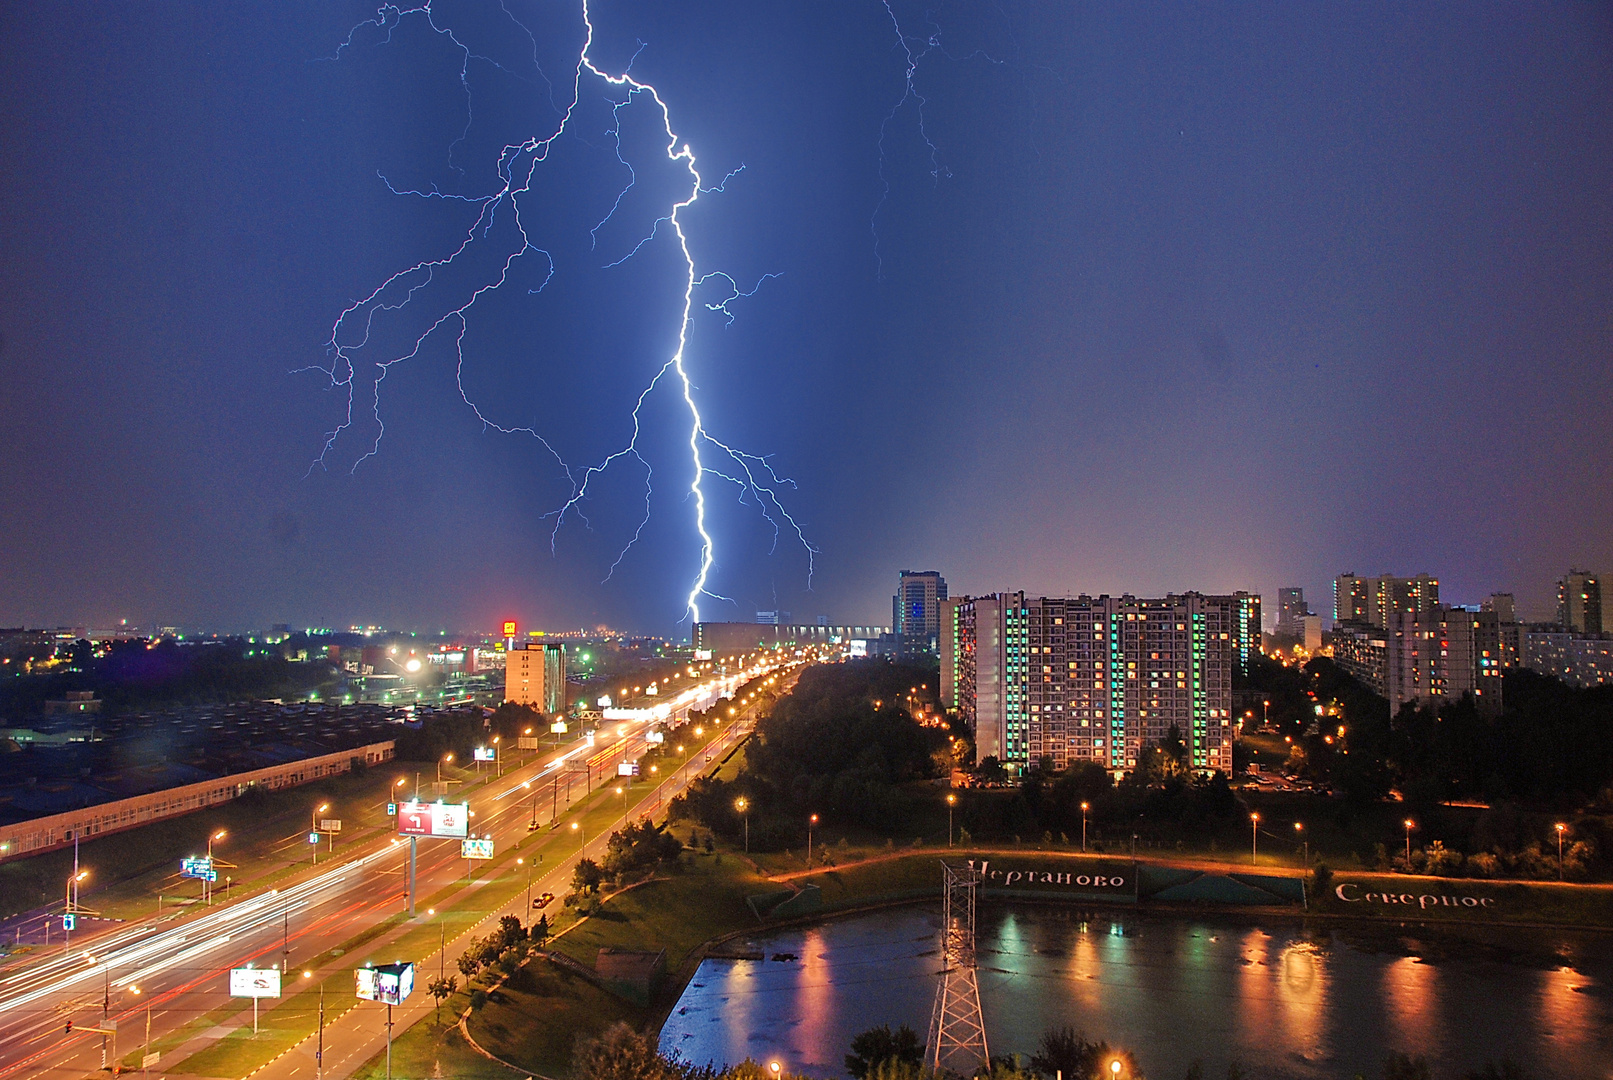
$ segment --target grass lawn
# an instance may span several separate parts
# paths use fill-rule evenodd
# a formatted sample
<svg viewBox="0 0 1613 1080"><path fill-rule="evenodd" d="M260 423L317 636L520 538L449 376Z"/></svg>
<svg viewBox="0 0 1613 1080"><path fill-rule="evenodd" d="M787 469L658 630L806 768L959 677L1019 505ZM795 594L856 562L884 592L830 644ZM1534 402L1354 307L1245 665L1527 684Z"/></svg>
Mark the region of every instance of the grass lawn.
<svg viewBox="0 0 1613 1080"><path fill-rule="evenodd" d="M446 1004L442 1010L443 1024L430 1019L415 1024L394 1038L392 1049L392 1076L415 1078L450 1077L456 1080L509 1080L527 1077L527 1073L517 1073L477 1053L466 1044L453 1022L459 1014ZM352 1080L384 1080L386 1073L386 1058L384 1052L362 1066L352 1074ZM463 996L459 995L459 1009L464 1007Z"/></svg>
<svg viewBox="0 0 1613 1080"><path fill-rule="evenodd" d="M594 1035L621 1019L639 1029L652 1021L651 1010L638 1007L601 989L580 976L542 959L525 965L484 1008L472 1014L468 1026L475 1040L492 1054L543 1075L554 1077L570 1076L572 1053L577 1037Z"/></svg>

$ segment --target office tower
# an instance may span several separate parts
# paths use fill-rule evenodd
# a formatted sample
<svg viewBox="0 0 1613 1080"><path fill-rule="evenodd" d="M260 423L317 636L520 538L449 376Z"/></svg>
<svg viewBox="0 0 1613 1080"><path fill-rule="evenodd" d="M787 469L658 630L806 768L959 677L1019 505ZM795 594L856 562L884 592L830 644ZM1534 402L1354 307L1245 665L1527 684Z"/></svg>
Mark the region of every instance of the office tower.
<svg viewBox="0 0 1613 1080"><path fill-rule="evenodd" d="M1275 631L1278 635L1290 637L1303 637L1303 617L1311 613L1304 598L1302 587L1286 587L1278 589L1278 616Z"/></svg>
<svg viewBox="0 0 1613 1080"><path fill-rule="evenodd" d="M1246 593L1211 596L1192 592L1153 599L1130 597L1027 598L1024 593L1004 593L957 600L952 633L943 638L943 666L950 671L959 713L975 730L977 758L993 756L1009 765L1025 766L1048 756L1060 768L1079 760L1093 761L1118 774L1133 769L1142 746L1165 739L1174 726L1187 748L1189 765L1197 772L1231 771L1232 674L1258 654L1260 597Z"/></svg>
<svg viewBox="0 0 1613 1080"><path fill-rule="evenodd" d="M940 602L948 598L945 579L936 571L904 571L900 572L897 592L893 597L893 629L902 655L915 655L922 652L934 653L938 647L940 627Z"/></svg>
<svg viewBox="0 0 1613 1080"><path fill-rule="evenodd" d="M1602 633L1603 627L1601 596L1598 576L1583 570L1571 570L1558 583L1558 624L1571 632L1593 635Z"/></svg>
<svg viewBox="0 0 1613 1080"><path fill-rule="evenodd" d="M792 621L790 611L773 610L769 611L756 611L755 623L759 625L770 625L775 626L790 625ZM820 617L820 625L827 625L826 621Z"/></svg>
<svg viewBox="0 0 1613 1080"><path fill-rule="evenodd" d="M529 706L543 713L553 715L564 711L566 703L566 653L564 644L532 642L506 650L506 700Z"/></svg>
<svg viewBox="0 0 1613 1080"><path fill-rule="evenodd" d="M1426 574L1405 578L1384 575L1374 578L1362 578L1347 572L1334 580L1334 622L1351 622L1387 628L1389 616L1394 613L1431 614L1439 605L1439 581Z"/></svg>

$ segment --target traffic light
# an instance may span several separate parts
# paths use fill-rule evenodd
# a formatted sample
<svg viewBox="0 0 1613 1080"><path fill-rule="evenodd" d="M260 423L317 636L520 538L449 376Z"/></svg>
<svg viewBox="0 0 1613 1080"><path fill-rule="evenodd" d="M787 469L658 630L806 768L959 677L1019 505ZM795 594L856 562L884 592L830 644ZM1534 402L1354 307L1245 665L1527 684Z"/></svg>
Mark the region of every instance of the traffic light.
<svg viewBox="0 0 1613 1080"><path fill-rule="evenodd" d="M73 1023L71 1020L67 1020L65 1026L64 1034L70 1034L73 1029Z"/></svg>

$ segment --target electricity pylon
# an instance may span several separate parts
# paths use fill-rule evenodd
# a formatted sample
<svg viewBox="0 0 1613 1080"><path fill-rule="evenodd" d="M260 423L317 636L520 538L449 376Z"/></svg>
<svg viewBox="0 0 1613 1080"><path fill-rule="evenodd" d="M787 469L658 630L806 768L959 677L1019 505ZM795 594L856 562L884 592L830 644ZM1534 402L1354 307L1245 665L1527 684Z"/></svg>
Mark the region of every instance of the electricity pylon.
<svg viewBox="0 0 1613 1080"><path fill-rule="evenodd" d="M929 1067L968 1077L990 1060L979 993L975 953L975 912L980 873L972 867L953 867L943 862L944 886L942 967L929 1029L927 1053Z"/></svg>

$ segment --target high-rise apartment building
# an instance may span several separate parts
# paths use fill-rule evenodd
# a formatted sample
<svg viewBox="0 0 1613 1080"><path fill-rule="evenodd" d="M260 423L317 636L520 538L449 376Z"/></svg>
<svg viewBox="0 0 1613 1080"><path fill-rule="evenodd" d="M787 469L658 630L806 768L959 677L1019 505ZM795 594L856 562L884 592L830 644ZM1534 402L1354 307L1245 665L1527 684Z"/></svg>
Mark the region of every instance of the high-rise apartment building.
<svg viewBox="0 0 1613 1080"><path fill-rule="evenodd" d="M529 706L545 714L554 715L564 711L566 703L566 652L563 643L532 643L518 645L506 652L506 700Z"/></svg>
<svg viewBox="0 0 1613 1080"><path fill-rule="evenodd" d="M1387 627L1358 622L1342 624L1333 631L1333 660L1341 667L1388 700L1392 715L1405 704L1438 705L1471 694L1479 707L1489 713L1501 709L1503 672L1517 648L1508 644L1507 627L1516 630L1516 624L1502 624L1495 612L1438 607L1426 612L1406 611L1390 612Z"/></svg>
<svg viewBox="0 0 1613 1080"><path fill-rule="evenodd" d="M1334 620L1387 628L1390 615L1396 613L1430 615L1439 605L1439 581L1426 574L1405 578L1383 575L1373 578L1362 578L1347 572L1334 580Z"/></svg>
<svg viewBox="0 0 1613 1080"><path fill-rule="evenodd" d="M1594 635L1603 632L1602 602L1599 579L1597 575L1581 570L1571 570L1558 583L1558 624L1571 632Z"/></svg>
<svg viewBox="0 0 1613 1080"><path fill-rule="evenodd" d="M897 591L893 597L893 618L892 627L904 655L926 652L934 653L938 648L941 623L941 602L947 599L947 584L937 571L904 571L900 571Z"/></svg>
<svg viewBox="0 0 1613 1080"><path fill-rule="evenodd" d="M975 731L977 756L1023 767L1046 756L1061 768L1075 761L1094 761L1117 773L1134 768L1143 746L1166 738L1174 726L1185 744L1191 766L1201 772L1231 769L1232 677L1259 653L1260 597L1246 593L1212 596L1189 592L1151 600L1132 597L1029 598L1023 593L1003 593L962 599L948 606L951 624L942 635L943 689L949 681L957 709Z"/></svg>
<svg viewBox="0 0 1613 1080"><path fill-rule="evenodd" d="M1298 636L1301 631L1301 619L1310 612L1304 597L1303 587L1285 587L1278 590L1278 616L1276 626L1276 633L1286 636Z"/></svg>

